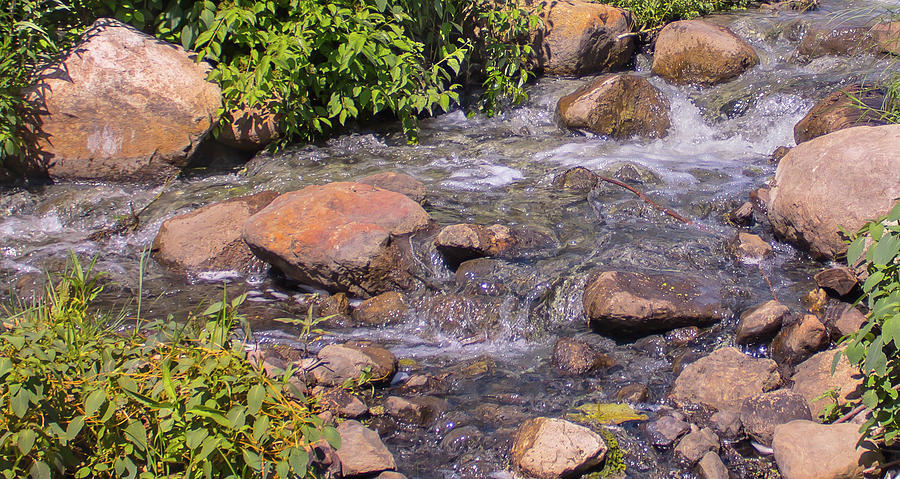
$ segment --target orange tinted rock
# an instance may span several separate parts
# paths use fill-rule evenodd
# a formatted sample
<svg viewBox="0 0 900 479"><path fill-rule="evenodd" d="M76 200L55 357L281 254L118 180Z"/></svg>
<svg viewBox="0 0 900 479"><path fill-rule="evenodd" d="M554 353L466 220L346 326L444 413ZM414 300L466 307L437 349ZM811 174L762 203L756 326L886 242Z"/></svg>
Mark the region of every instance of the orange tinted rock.
<svg viewBox="0 0 900 479"><path fill-rule="evenodd" d="M885 123L877 114L859 107L859 102L873 109L880 109L884 100L884 91L875 88L865 87L857 84L848 86L831 93L813 107L806 116L797 123L794 128L794 137L797 144L801 143L822 135L850 127L864 125L880 125Z"/></svg>
<svg viewBox="0 0 900 479"><path fill-rule="evenodd" d="M685 20L670 23L662 30L657 38L652 67L652 72L674 83L690 83L710 85L724 82L733 78L759 63L758 56L750 45L727 28L701 20Z"/></svg>
<svg viewBox="0 0 900 479"><path fill-rule="evenodd" d="M614 138L627 138L633 136L652 138L665 137L670 126L668 101L659 90L643 77L629 74L616 74L602 77L559 100L557 109L562 123L569 128L586 129L592 132Z"/></svg>

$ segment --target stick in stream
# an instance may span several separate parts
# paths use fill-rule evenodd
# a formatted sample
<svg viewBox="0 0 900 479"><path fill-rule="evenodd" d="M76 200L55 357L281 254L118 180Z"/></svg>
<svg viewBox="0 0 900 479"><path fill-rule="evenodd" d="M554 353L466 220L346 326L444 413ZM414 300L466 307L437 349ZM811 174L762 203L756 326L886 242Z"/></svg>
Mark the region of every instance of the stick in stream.
<svg viewBox="0 0 900 479"><path fill-rule="evenodd" d="M655 202L645 195L645 194L623 182L610 178L598 175L598 178L603 181L619 186L628 190L637 196L642 200L652 206L656 209L688 225L695 225L692 221L685 218L676 212Z"/></svg>

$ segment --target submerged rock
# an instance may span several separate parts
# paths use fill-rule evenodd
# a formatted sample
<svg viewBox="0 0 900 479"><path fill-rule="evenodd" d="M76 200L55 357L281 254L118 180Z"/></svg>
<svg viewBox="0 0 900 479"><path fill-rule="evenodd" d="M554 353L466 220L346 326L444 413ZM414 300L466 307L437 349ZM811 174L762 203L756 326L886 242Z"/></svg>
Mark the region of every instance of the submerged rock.
<svg viewBox="0 0 900 479"><path fill-rule="evenodd" d="M832 424L820 424L805 420L796 420L775 427L772 445L777 466L784 479L862 479L864 470L877 461L878 456L873 450L874 446L868 442L858 446L857 442L860 436L858 425L850 423Z"/></svg>
<svg viewBox="0 0 900 479"><path fill-rule="evenodd" d="M768 215L777 236L805 248L816 258L829 259L846 251L847 246L839 230L855 231L868 220L887 213L900 193L900 154L900 124L874 127L863 126L844 129L805 142L792 149L778 165Z"/></svg>
<svg viewBox="0 0 900 479"><path fill-rule="evenodd" d="M645 424L642 428L654 446L665 448L672 446L676 440L690 431L690 425L686 422L670 415L667 415Z"/></svg>
<svg viewBox="0 0 900 479"><path fill-rule="evenodd" d="M386 414L402 422L420 426L426 426L434 421L436 417L447 411L449 404L445 401L432 396L422 396L406 398L392 396L387 398L384 405Z"/></svg>
<svg viewBox="0 0 900 479"><path fill-rule="evenodd" d="M863 109L862 105L875 110L881 110L885 95L884 90L868 86L854 84L842 88L830 94L820 101L794 126L794 137L797 144L804 142L835 131L856 126L871 125L882 125L886 123L876 111Z"/></svg>
<svg viewBox="0 0 900 479"><path fill-rule="evenodd" d="M421 204L425 203L426 193L425 185L420 181L407 174L392 172L385 172L366 176L357 180L358 183L371 185L386 190L400 193Z"/></svg>
<svg viewBox="0 0 900 479"><path fill-rule="evenodd" d="M706 85L721 83L734 78L760 62L756 53L750 45L727 28L701 20L684 20L671 23L664 27L657 37L652 68L653 73L661 76L674 83L692 83Z"/></svg>
<svg viewBox="0 0 900 479"><path fill-rule="evenodd" d="M250 196L235 198L202 207L194 211L173 217L163 222L152 244L151 250L155 259L164 266L189 273L232 270L246 273L254 262L255 256L241 238L240 229L251 216L272 202L279 195L272 191L266 191Z"/></svg>
<svg viewBox="0 0 900 479"><path fill-rule="evenodd" d="M800 419L811 420L812 418L808 404L803 396L788 389L782 389L769 392L744 400L740 410L740 419L746 433L761 444L767 446L771 444L774 431L777 425Z"/></svg>
<svg viewBox="0 0 900 479"><path fill-rule="evenodd" d="M643 335L688 326L706 326L724 318L725 309L720 298L718 287L710 282L680 274L639 273L622 271L605 271L597 275L586 285L583 302L590 324L602 332L617 335Z"/></svg>
<svg viewBox="0 0 900 479"><path fill-rule="evenodd" d="M543 23L543 27L534 33L532 38L537 64L545 73L555 75L581 75L619 69L631 60L635 45L633 36L622 36L631 32L634 26L633 16L628 12L612 6L580 0L559 0L537 2L540 9L539 15Z"/></svg>
<svg viewBox="0 0 900 479"><path fill-rule="evenodd" d="M340 459L342 476L346 478L358 477L396 469L396 464L393 456L381 440L377 433L364 427L359 421L349 420L341 423L337 428L341 441L341 446L336 453Z"/></svg>
<svg viewBox="0 0 900 479"><path fill-rule="evenodd" d="M207 80L209 64L195 61L192 55L179 46L162 41L114 19L100 18L86 31L81 41L58 62L38 72L35 86L25 96L37 109L39 130L35 134L41 162L52 178L65 180L78 179L159 182L179 173L187 164L198 145L218 119L217 110L221 105L221 92L216 84Z"/></svg>
<svg viewBox="0 0 900 479"><path fill-rule="evenodd" d="M466 260L483 257L495 257L512 258L524 256L532 251L545 248L555 243L552 237L548 234L529 227L509 227L497 224L486 227L480 225L466 224L457 224L445 227L441 230L434 241L435 246L454 268Z"/></svg>
<svg viewBox="0 0 900 479"><path fill-rule="evenodd" d="M748 309L742 313L735 331L735 341L739 344L761 343L769 340L778 332L785 318L790 315L790 309L777 301L771 300Z"/></svg>
<svg viewBox="0 0 900 479"><path fill-rule="evenodd" d="M411 259L394 238L427 228L431 223L430 217L419 204L401 194L358 183L339 182L318 186L311 186L282 195L265 208L251 217L244 226L242 236L257 256L282 270L289 277L306 284L366 297L390 290L412 288Z"/></svg>
<svg viewBox="0 0 900 479"><path fill-rule="evenodd" d="M774 389L782 382L775 361L767 359L759 359L746 355L736 348L727 347L718 349L709 355L686 366L676 379L669 397L675 404L682 406L693 404L705 406L721 411L737 410L746 399Z"/></svg>
<svg viewBox="0 0 900 479"><path fill-rule="evenodd" d="M541 417L528 420L518 428L514 436L511 452L512 465L526 474L542 479L556 479L580 474L602 463L607 451L607 446L602 437L585 427L574 424L564 420Z"/></svg>
<svg viewBox="0 0 900 479"><path fill-rule="evenodd" d="M619 139L635 136L649 138L660 138L666 136L670 125L668 100L645 78L632 74L616 74L602 77L570 94L563 97L558 102L557 109L561 122L568 128L585 129L597 134Z"/></svg>
<svg viewBox="0 0 900 479"><path fill-rule="evenodd" d="M553 181L553 185L559 187L585 191L593 189L597 184L599 179L597 174L586 168L578 166L567 170L554 177Z"/></svg>
<svg viewBox="0 0 900 479"><path fill-rule="evenodd" d="M404 294L396 292L387 292L368 299L364 301L355 308L352 313L353 319L361 323L369 325L379 325L395 323L402 320L409 308L407 300Z"/></svg>
<svg viewBox="0 0 900 479"><path fill-rule="evenodd" d="M867 27L857 26L837 26L826 25L809 27L798 48L798 53L814 58L829 55L847 55L870 50L872 46L872 38Z"/></svg>
<svg viewBox="0 0 900 479"><path fill-rule="evenodd" d="M585 341L573 338L561 338L556 341L553 351L552 363L559 370L568 374L579 375L599 369L615 365L615 360L597 349Z"/></svg>

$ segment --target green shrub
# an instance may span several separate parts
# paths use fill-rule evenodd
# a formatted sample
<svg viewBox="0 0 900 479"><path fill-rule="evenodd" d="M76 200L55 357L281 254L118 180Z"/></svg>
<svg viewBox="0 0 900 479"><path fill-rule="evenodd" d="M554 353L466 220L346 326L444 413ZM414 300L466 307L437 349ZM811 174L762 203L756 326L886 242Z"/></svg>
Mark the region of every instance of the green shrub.
<svg viewBox="0 0 900 479"><path fill-rule="evenodd" d="M638 29L644 31L655 29L675 20L689 19L719 11L736 9L745 7L751 2L747 0L610 0L608 3L631 11L634 15Z"/></svg>
<svg viewBox="0 0 900 479"><path fill-rule="evenodd" d="M8 478L27 477L191 477L303 477L315 475L309 468L309 445L322 438L339 448L339 434L312 414L309 400L290 386L291 370L272 380L248 362L244 344L233 331L244 319L235 311L245 297L216 302L200 315L192 315L185 324L169 320L140 324L129 332L122 329L121 316L109 316L93 310L92 302L102 290L90 272L75 261L67 273L48 291L47 299L26 308L6 308L0 340L0 474Z"/></svg>
<svg viewBox="0 0 900 479"><path fill-rule="evenodd" d="M898 353L900 349L900 202L888 214L863 226L854 236L847 253L848 264L854 268L861 260L869 276L862 285L864 295L863 300L871 311L866 322L860 330L846 338L845 356L864 373L862 402L873 415L860 427L865 437L890 445L895 442L900 431L900 360Z"/></svg>

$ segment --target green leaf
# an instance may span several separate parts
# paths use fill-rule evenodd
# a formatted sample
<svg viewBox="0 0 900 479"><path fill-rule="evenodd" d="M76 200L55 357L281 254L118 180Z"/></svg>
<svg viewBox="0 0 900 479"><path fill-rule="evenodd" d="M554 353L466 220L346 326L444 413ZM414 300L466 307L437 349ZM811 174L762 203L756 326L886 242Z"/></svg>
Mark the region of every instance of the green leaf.
<svg viewBox="0 0 900 479"><path fill-rule="evenodd" d="M268 416L260 416L254 423L252 431L252 438L255 442L259 443L261 438L266 434L269 428L270 422Z"/></svg>
<svg viewBox="0 0 900 479"><path fill-rule="evenodd" d="M124 432L127 440L136 446L142 451L147 450L147 432L142 422L138 420L132 420L125 429Z"/></svg>
<svg viewBox="0 0 900 479"><path fill-rule="evenodd" d="M893 342L896 347L900 347L900 314L888 318L884 323L882 327L882 333L884 338L888 338L886 342Z"/></svg>
<svg viewBox="0 0 900 479"><path fill-rule="evenodd" d="M336 429L332 427L325 427L322 431L323 438L327 441L330 446L336 450L340 449L341 445L341 440L340 435Z"/></svg>
<svg viewBox="0 0 900 479"><path fill-rule="evenodd" d="M891 210L886 216L886 221L900 221L900 202L897 202Z"/></svg>
<svg viewBox="0 0 900 479"><path fill-rule="evenodd" d="M261 470L262 466L262 462L259 455L252 451L246 448L242 448L241 451L244 461L249 467L255 471Z"/></svg>
<svg viewBox="0 0 900 479"><path fill-rule="evenodd" d="M34 445L37 436L36 432L32 429L25 429L18 432L17 445L19 450L22 455L28 455L31 451Z"/></svg>
<svg viewBox="0 0 900 479"><path fill-rule="evenodd" d="M878 265L886 265L894 260L900 250L900 237L899 237L893 235L883 236L874 249L872 261Z"/></svg>
<svg viewBox="0 0 900 479"><path fill-rule="evenodd" d="M263 401L266 395L265 386L256 383L249 391L247 397L247 405L249 409L249 414L253 415L259 412Z"/></svg>
<svg viewBox="0 0 900 479"><path fill-rule="evenodd" d="M309 461L309 455L305 450L298 447L293 447L289 455L289 462L295 475L302 475L306 472Z"/></svg>
<svg viewBox="0 0 900 479"><path fill-rule="evenodd" d="M882 336L877 336L867 351L865 364L863 370L870 373L873 372L880 376L884 376L887 363L887 358L883 350Z"/></svg>
<svg viewBox="0 0 900 479"><path fill-rule="evenodd" d="M864 392L862 396L862 401L865 406L870 409L875 409L878 404L879 400L878 401L878 396L875 390L869 389Z"/></svg>
<svg viewBox="0 0 900 479"><path fill-rule="evenodd" d="M10 405L13 412L18 418L23 418L28 411L29 407L29 403L27 395L25 391L20 389L19 392L10 398Z"/></svg>
<svg viewBox="0 0 900 479"><path fill-rule="evenodd" d="M864 250L866 241L866 236L860 236L852 241L848 248L847 255L847 262L850 267L854 266L859 260Z"/></svg>
<svg viewBox="0 0 900 479"><path fill-rule="evenodd" d="M185 436L185 444L192 450L198 448L208 436L207 430L203 428L194 429L188 430Z"/></svg>
<svg viewBox="0 0 900 479"><path fill-rule="evenodd" d="M84 404L85 412L85 416L89 417L93 416L106 401L106 392L102 387L90 393L86 399Z"/></svg>
<svg viewBox="0 0 900 479"><path fill-rule="evenodd" d="M32 479L51 479L51 471L50 467L46 462L42 461L37 461L32 464L30 471L30 475Z"/></svg>
<svg viewBox="0 0 900 479"><path fill-rule="evenodd" d="M12 371L13 367L12 361L6 357L2 357L0 360L0 378L2 378L11 371Z"/></svg>
<svg viewBox="0 0 900 479"><path fill-rule="evenodd" d="M74 440L78 435L82 429L84 425L84 416L80 415L72 419L69 423L66 428L66 439L70 441Z"/></svg>

